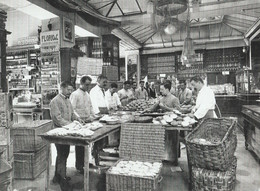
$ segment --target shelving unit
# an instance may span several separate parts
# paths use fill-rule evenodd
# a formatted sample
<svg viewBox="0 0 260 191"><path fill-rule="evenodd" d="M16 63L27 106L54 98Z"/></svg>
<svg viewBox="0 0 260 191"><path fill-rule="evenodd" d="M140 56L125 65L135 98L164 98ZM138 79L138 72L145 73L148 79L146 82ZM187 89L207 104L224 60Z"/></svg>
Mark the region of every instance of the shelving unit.
<svg viewBox="0 0 260 191"><path fill-rule="evenodd" d="M195 75L201 75L205 74L204 67L204 62L203 64L204 58L204 53L197 53L196 56L194 63L193 63L188 67L182 65L181 59L181 55L177 55L176 58L178 65L178 78L183 79L185 79L193 77Z"/></svg>
<svg viewBox="0 0 260 191"><path fill-rule="evenodd" d="M58 93L58 85L60 81L60 77L59 60L59 54L57 53L58 54L53 54L50 56L43 56L41 62L41 79L42 79L41 83L41 87L42 101L43 107L49 107L49 104L52 98L54 98Z"/></svg>
<svg viewBox="0 0 260 191"><path fill-rule="evenodd" d="M239 70L241 66L242 50L241 48L234 48L230 49L225 49L211 50L207 50L204 55L204 62L206 71L210 72L223 71L235 71Z"/></svg>
<svg viewBox="0 0 260 191"><path fill-rule="evenodd" d="M7 52L7 57L6 55L7 63L6 69L7 71L7 77L9 81L9 90L16 89L27 89L32 88L34 89L37 84L41 84L40 83L39 62L40 55L40 51L37 49L32 49L32 47L22 48L24 47L8 47Z"/></svg>

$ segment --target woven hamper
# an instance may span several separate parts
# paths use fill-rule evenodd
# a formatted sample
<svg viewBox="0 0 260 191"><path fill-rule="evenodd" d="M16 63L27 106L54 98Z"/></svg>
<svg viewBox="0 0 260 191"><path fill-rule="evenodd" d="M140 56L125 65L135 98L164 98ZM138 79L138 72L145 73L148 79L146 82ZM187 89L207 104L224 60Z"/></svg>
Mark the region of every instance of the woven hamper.
<svg viewBox="0 0 260 191"><path fill-rule="evenodd" d="M25 153L14 153L14 178L17 179L34 179L38 177L47 167L47 159L46 161L47 153L47 146L43 146L42 148L35 152Z"/></svg>
<svg viewBox="0 0 260 191"><path fill-rule="evenodd" d="M33 121L22 123L15 124L11 129L11 137L13 138L14 142L14 152L35 152L47 144L43 141L39 135L51 130L52 126L52 121L50 120L36 120L38 121Z"/></svg>
<svg viewBox="0 0 260 191"><path fill-rule="evenodd" d="M211 119L206 119L201 122L191 133L187 135L186 140L186 145L187 153L189 161L189 165L210 170L214 170L225 171L231 165L236 148L237 144L236 129L236 123L234 120L225 118L215 119L209 118ZM209 141L205 143L195 142L196 139L203 139Z"/></svg>
<svg viewBox="0 0 260 191"><path fill-rule="evenodd" d="M107 171L106 176L106 191L161 191L161 183L162 179L161 172L161 168L155 177L141 177L128 175L114 174L110 173L111 168L116 165L121 161L131 161L154 162L161 162L163 157L164 147L164 136L165 132L164 128L160 125L149 124L137 123L129 123L125 124L122 124L121 131L120 145L119 150L119 154L121 159Z"/></svg>
<svg viewBox="0 0 260 191"><path fill-rule="evenodd" d="M233 159L231 166L225 171L226 172L209 170L200 168L192 167L192 172L191 176L192 180L192 191L231 191L235 189L236 178L236 174L237 160L234 156Z"/></svg>

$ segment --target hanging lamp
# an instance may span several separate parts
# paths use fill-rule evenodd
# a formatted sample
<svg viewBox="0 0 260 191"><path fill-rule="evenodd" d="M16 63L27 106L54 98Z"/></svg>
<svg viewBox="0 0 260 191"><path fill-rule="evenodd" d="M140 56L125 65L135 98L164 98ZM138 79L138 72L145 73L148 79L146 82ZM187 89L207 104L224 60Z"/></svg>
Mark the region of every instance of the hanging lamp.
<svg viewBox="0 0 260 191"><path fill-rule="evenodd" d="M195 53L193 41L190 36L190 29L189 25L190 19L190 10L188 5L188 9L187 24L187 36L184 41L183 49L181 58L182 60L182 64L188 66L186 67L190 67L193 61L194 63L195 59Z"/></svg>

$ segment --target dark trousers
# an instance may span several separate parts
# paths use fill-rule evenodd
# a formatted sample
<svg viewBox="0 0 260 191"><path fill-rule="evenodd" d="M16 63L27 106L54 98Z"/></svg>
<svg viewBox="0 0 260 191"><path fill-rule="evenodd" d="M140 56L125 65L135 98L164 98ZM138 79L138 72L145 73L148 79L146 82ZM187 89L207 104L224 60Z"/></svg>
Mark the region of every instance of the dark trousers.
<svg viewBox="0 0 260 191"><path fill-rule="evenodd" d="M75 146L76 163L76 169L79 170L83 170L84 164L84 147L82 146Z"/></svg>
<svg viewBox="0 0 260 191"><path fill-rule="evenodd" d="M99 153L108 143L108 137L106 137L94 143L93 150L91 151L92 155L95 159L95 165L99 165ZM77 170L83 170L84 164L84 147L82 146L75 146L76 163L76 165L75 165Z"/></svg>
<svg viewBox="0 0 260 191"><path fill-rule="evenodd" d="M56 163L55 172L55 176L61 178L62 178L66 177L66 166L67 160L70 150L70 146L68 145L55 144L57 151Z"/></svg>

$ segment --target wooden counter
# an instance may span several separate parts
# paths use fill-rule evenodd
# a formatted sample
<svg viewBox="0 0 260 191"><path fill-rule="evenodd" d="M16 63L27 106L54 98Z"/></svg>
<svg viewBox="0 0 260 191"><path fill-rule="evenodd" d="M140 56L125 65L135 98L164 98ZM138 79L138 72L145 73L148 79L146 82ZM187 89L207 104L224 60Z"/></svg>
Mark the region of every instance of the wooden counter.
<svg viewBox="0 0 260 191"><path fill-rule="evenodd" d="M246 149L249 149L253 151L258 157L260 160L260 106L254 105L245 105L242 107L243 123L244 121L243 126L245 138L245 145Z"/></svg>
<svg viewBox="0 0 260 191"><path fill-rule="evenodd" d="M97 141L107 136L112 133L119 131L121 126L120 124L116 125L105 125L101 128L95 131L93 135L89 137L85 137L67 136L55 136L47 135L46 133L41 135L40 136L50 144L51 143L59 144L70 145L84 146L85 150L84 161L84 189L85 191L89 191L89 144ZM49 190L50 178L49 171L50 173L50 146L48 146L47 158L47 162L48 166L47 167L47 176L46 181L45 190Z"/></svg>
<svg viewBox="0 0 260 191"><path fill-rule="evenodd" d="M219 108L222 115L222 116L226 117L227 116L235 116L239 114L239 103L238 105L237 95L216 95L215 98L216 98L216 102Z"/></svg>

